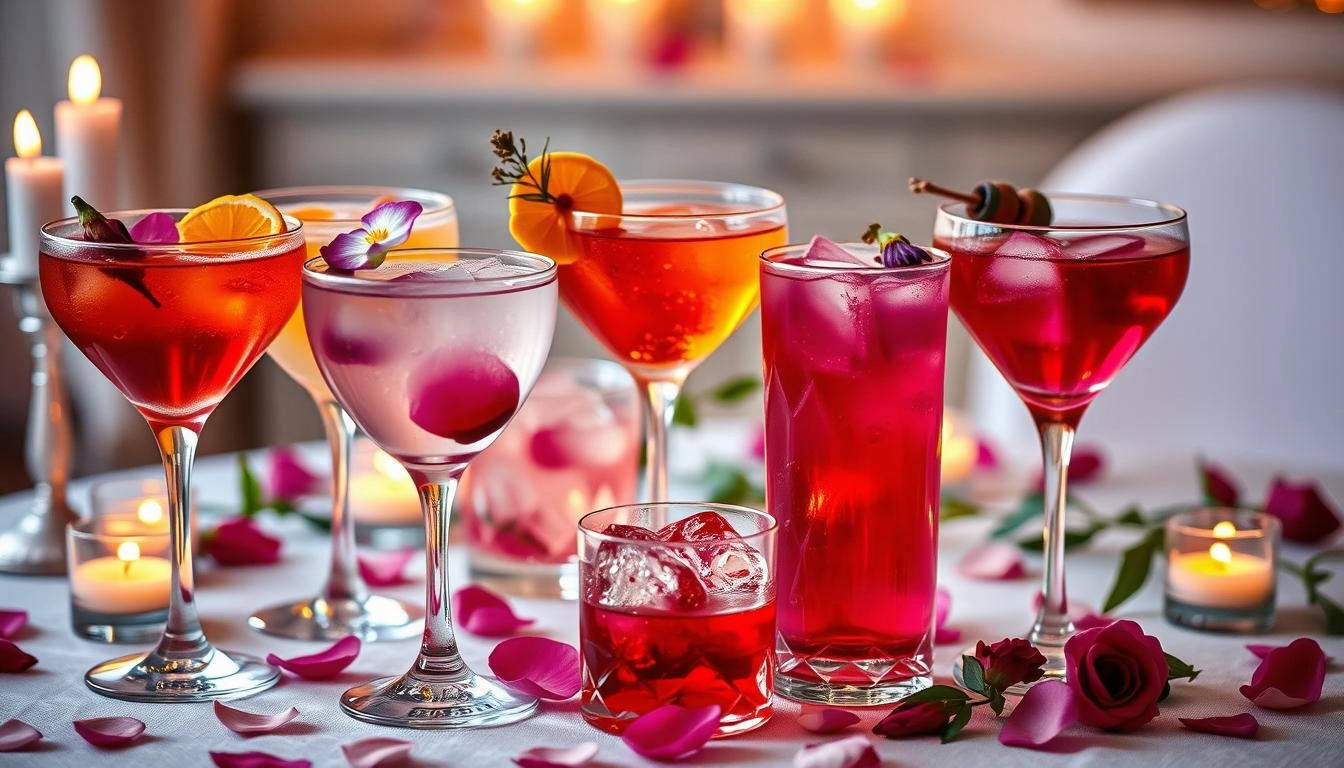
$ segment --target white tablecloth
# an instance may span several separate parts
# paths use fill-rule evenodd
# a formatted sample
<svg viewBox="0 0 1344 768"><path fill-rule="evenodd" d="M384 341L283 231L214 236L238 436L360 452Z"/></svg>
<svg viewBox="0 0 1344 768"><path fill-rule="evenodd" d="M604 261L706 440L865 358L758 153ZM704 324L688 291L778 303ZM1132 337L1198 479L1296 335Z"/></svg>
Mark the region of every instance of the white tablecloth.
<svg viewBox="0 0 1344 768"><path fill-rule="evenodd" d="M522 723L496 729L430 732L382 728L352 720L337 710L337 696L354 682L404 670L416 652L416 641L367 644L358 660L337 680L317 683L288 678L272 690L234 704L253 711L274 712L294 704L301 711L298 719L278 733L244 739L218 724L208 704L149 705L114 701L91 693L81 682L84 671L97 661L136 650L76 639L70 631L67 586L63 579L0 576L0 606L29 610L30 626L17 640L41 662L24 674L0 674L0 722L16 717L37 727L46 737L36 751L0 755L0 765L55 766L209 765L207 751L263 751L290 758L306 757L319 766L345 765L338 745L375 735L416 741L413 766L509 766L511 757L534 745L564 746L587 740L599 742L598 766L649 765L616 739L584 724L576 700L543 704L540 714ZM1204 633L1171 626L1160 615L1160 578L1155 574L1145 591L1119 612L1159 637L1167 650L1204 670L1196 683L1176 682L1159 718L1135 734L1109 734L1074 725L1049 753L1007 748L997 743L997 728L983 706L959 740L944 746L931 737L892 741L872 737L887 766L937 764L1051 766L1095 763L1157 766L1344 766L1344 670L1344 639L1323 637L1318 611L1304 606L1302 589L1294 582L1280 582L1278 623L1271 634L1256 637ZM225 649L288 656L314 651L317 645L268 638L248 630L244 622L251 609L315 591L324 574L326 540L299 522L285 525L284 561L277 566L202 570L198 602L210 639ZM958 576L954 566L964 550L983 540L989 522L970 518L943 525L940 572L953 597L951 621L968 644L1024 634L1040 563L1029 563L1033 578L1009 582L970 582ZM1333 659L1321 701L1303 711L1279 712L1258 710L1238 693L1258 663L1243 647L1248 642L1282 644L1303 635L1315 637ZM704 765L788 766L801 744L823 740L796 725L800 705L780 699L771 722L753 733L714 742L683 764ZM1132 501L1152 505L1198 498L1191 463L1174 462L1138 471L1117 467L1107 482L1087 493L1103 509L1113 509ZM1097 605L1102 601L1125 538L1117 534L1069 557L1070 598ZM121 751L98 750L78 738L69 722L74 719L130 714L148 723L143 740ZM535 631L576 644L577 612L574 603L515 598L517 612L538 618ZM1176 719L1249 712L1263 724L1257 741L1193 733ZM228 503L238 497L231 456L200 461L196 483L202 503ZM466 661L482 671L495 641L459 634ZM29 501L26 493L0 498L0 526L9 526ZM937 648L937 672L945 676L961 645ZM421 575L413 583L386 591L409 600L421 600ZM1244 474L1253 495L1263 488L1269 472ZM1325 479L1334 499L1344 499L1344 478ZM887 708L865 712L860 729L867 732ZM1283 554L1299 562L1311 551L1288 546ZM75 483L73 498L82 503L88 480ZM456 584L463 583L461 556L454 558ZM1331 585L1338 598L1344 583ZM157 476L156 467L139 472Z"/></svg>

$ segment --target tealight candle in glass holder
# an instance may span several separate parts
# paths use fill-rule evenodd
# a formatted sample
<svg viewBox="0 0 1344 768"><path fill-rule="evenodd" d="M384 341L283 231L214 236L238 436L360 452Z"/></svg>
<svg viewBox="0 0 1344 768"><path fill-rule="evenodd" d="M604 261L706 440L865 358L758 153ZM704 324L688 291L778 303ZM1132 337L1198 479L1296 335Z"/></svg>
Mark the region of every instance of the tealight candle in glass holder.
<svg viewBox="0 0 1344 768"><path fill-rule="evenodd" d="M391 549L422 545L424 540L424 525L417 485L398 461L366 439L356 440L353 452L349 496L350 509L354 517L357 542L379 549Z"/></svg>
<svg viewBox="0 0 1344 768"><path fill-rule="evenodd" d="M99 515L97 505L94 514L67 527L67 555L71 595L72 629L79 637L113 643L149 643L161 635L167 616L170 586L170 537L165 522L162 526L149 514L147 522L133 514L122 514L114 511Z"/></svg>
<svg viewBox="0 0 1344 768"><path fill-rule="evenodd" d="M1275 615L1276 569L1280 532L1279 521L1274 517L1250 511L1228 508L1205 508L1177 514L1167 520L1165 535L1167 558L1164 615L1174 623L1201 629L1240 632L1260 632L1272 627Z"/></svg>

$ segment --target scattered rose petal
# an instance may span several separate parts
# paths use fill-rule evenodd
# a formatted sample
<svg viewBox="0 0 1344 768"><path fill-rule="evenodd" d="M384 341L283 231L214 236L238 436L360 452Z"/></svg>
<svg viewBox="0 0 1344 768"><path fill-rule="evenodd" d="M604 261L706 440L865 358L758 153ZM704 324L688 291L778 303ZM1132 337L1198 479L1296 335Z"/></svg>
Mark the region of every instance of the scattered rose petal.
<svg viewBox="0 0 1344 768"><path fill-rule="evenodd" d="M1016 546L1002 541L990 541L973 548L962 558L957 567L959 573L970 578L980 580L1007 580L1021 578L1025 573L1022 551Z"/></svg>
<svg viewBox="0 0 1344 768"><path fill-rule="evenodd" d="M518 617L504 598L486 588L475 585L469 585L454 592L452 596L452 609L456 625L462 629L473 634L489 637L497 637L509 635L521 627L534 623L535 619Z"/></svg>
<svg viewBox="0 0 1344 768"><path fill-rule="evenodd" d="M935 645L955 643L960 640L961 634L959 629L947 627L945 623L950 613L951 595L945 588L937 587L935 601Z"/></svg>
<svg viewBox="0 0 1344 768"><path fill-rule="evenodd" d="M1081 621L1090 623L1094 626L1105 626L1116 620L1097 613L1095 609L1087 603L1081 601L1069 600L1066 609L1066 615L1075 625L1075 629L1082 629L1076 625ZM1034 594L1031 609L1033 613L1039 612L1044 600L1042 593L1038 591ZM1094 617L1090 622L1088 617Z"/></svg>
<svg viewBox="0 0 1344 768"><path fill-rule="evenodd" d="M294 706L285 711L271 715L249 712L231 707L219 701L215 701L213 707L218 720L231 731L244 735L253 735L271 732L292 721L300 713Z"/></svg>
<svg viewBox="0 0 1344 768"><path fill-rule="evenodd" d="M719 726L721 711L720 705L713 704L697 708L685 708L670 704L655 708L631 722L621 739L625 744L641 756L656 760L671 760L686 757L700 750L711 738Z"/></svg>
<svg viewBox="0 0 1344 768"><path fill-rule="evenodd" d="M357 563L360 575L368 585L377 587L397 585L408 581L404 574L405 567L417 552L417 548L407 548L386 552L362 553L357 554Z"/></svg>
<svg viewBox="0 0 1344 768"><path fill-rule="evenodd" d="M19 646L7 639L0 639L0 673L18 673L29 669L37 663L38 659L22 650Z"/></svg>
<svg viewBox="0 0 1344 768"><path fill-rule="evenodd" d="M1089 612L1073 620L1074 630L1079 631L1108 626L1118 619L1102 614L1098 614Z"/></svg>
<svg viewBox="0 0 1344 768"><path fill-rule="evenodd" d="M824 734L838 732L858 723L861 718L856 714L850 711L832 708L822 708L803 713L798 719L799 724L805 729L813 733Z"/></svg>
<svg viewBox="0 0 1344 768"><path fill-rule="evenodd" d="M1199 470L1202 488L1205 498L1226 507L1238 507L1240 495L1240 489L1228 473L1219 466L1201 459L1199 463Z"/></svg>
<svg viewBox="0 0 1344 768"><path fill-rule="evenodd" d="M996 469L999 465L999 461L993 447L982 438L977 441L977 450L976 467L984 469Z"/></svg>
<svg viewBox="0 0 1344 768"><path fill-rule="evenodd" d="M155 243L172 244L180 242L180 234L175 221L171 215L161 211L157 211L142 218L129 228L129 234L134 243L145 244Z"/></svg>
<svg viewBox="0 0 1344 768"><path fill-rule="evenodd" d="M1181 723L1192 730L1205 733L1249 739L1254 738L1258 730L1259 724L1256 718L1250 713L1242 713L1237 715L1200 718L1178 718Z"/></svg>
<svg viewBox="0 0 1344 768"><path fill-rule="evenodd" d="M107 717L81 720L72 722L75 731L87 742L98 747L120 747L130 744L142 735L146 727L144 722L131 717Z"/></svg>
<svg viewBox="0 0 1344 768"><path fill-rule="evenodd" d="M1250 684L1241 686L1240 692L1258 706L1267 709L1294 709L1310 704L1320 699L1326 667L1326 656L1317 642L1309 638L1298 638L1287 646L1270 650L1253 674Z"/></svg>
<svg viewBox="0 0 1344 768"><path fill-rule="evenodd" d="M1034 685L1029 689L1004 722L999 734L999 741L1006 746L1036 748L1047 744L1077 720L1078 714L1074 692L1066 683L1056 680L1047 680Z"/></svg>
<svg viewBox="0 0 1344 768"><path fill-rule="evenodd" d="M488 351L466 348L448 354L428 355L425 362L411 371L406 382L410 419L419 427L429 433L467 445L483 440L504 427L518 408L521 392L517 376L507 364Z"/></svg>
<svg viewBox="0 0 1344 768"><path fill-rule="evenodd" d="M1105 465L1104 455L1098 448L1087 446L1075 446L1071 455L1068 470L1068 481L1070 486L1088 483L1100 479L1104 471ZM1041 490L1044 486L1044 477L1041 475L1036 478L1035 487Z"/></svg>
<svg viewBox="0 0 1344 768"><path fill-rule="evenodd" d="M748 447L748 455L757 461L763 462L765 457L766 443L766 439L763 425L758 425L753 432Z"/></svg>
<svg viewBox="0 0 1344 768"><path fill-rule="evenodd" d="M1265 512L1276 517L1280 520L1284 540L1302 543L1313 543L1323 540L1338 530L1342 526L1339 514L1314 483L1295 484L1276 477L1270 490L1265 506Z"/></svg>
<svg viewBox="0 0 1344 768"><path fill-rule="evenodd" d="M336 676L351 664L358 656L363 645L357 636L348 636L339 640L326 650L312 654L283 659L273 654L268 654L266 658L267 662L307 680L325 680Z"/></svg>
<svg viewBox="0 0 1344 768"><path fill-rule="evenodd" d="M311 768L311 761L303 759L290 760L258 751L237 753L210 751L210 758L218 768Z"/></svg>
<svg viewBox="0 0 1344 768"><path fill-rule="evenodd" d="M1253 655L1262 660L1266 658L1270 652L1282 646L1276 646L1264 644L1249 644L1245 646Z"/></svg>
<svg viewBox="0 0 1344 768"><path fill-rule="evenodd" d="M277 446L268 452L269 467L267 474L267 498L273 500L286 500L291 501L316 492L320 489L323 479L311 471L302 463L297 452L291 446Z"/></svg>
<svg viewBox="0 0 1344 768"><path fill-rule="evenodd" d="M587 764L598 754L599 748L597 742L583 742L575 746L559 748L537 747L529 749L513 760L514 763L525 768L573 768Z"/></svg>
<svg viewBox="0 0 1344 768"><path fill-rule="evenodd" d="M354 768L388 768L406 760L414 747L414 742L392 738L372 737L342 745L341 750L347 761Z"/></svg>
<svg viewBox="0 0 1344 768"><path fill-rule="evenodd" d="M11 609L0 609L0 639L8 639L16 637L27 624L28 614L25 610Z"/></svg>
<svg viewBox="0 0 1344 768"><path fill-rule="evenodd" d="M504 640L492 651L488 659L489 667L503 684L517 691L548 700L564 700L576 695L580 687L580 666L578 650L571 646L545 637L524 636Z"/></svg>
<svg viewBox="0 0 1344 768"><path fill-rule="evenodd" d="M17 719L11 719L0 724L0 752L9 752L21 750L38 741L42 738L42 734L30 725Z"/></svg>
<svg viewBox="0 0 1344 768"><path fill-rule="evenodd" d="M794 768L880 768L881 759L870 740L862 734L854 734L847 737L827 742L807 744L796 753L793 762Z"/></svg>
<svg viewBox="0 0 1344 768"><path fill-rule="evenodd" d="M203 537L203 547L206 553L219 564L225 566L264 565L278 563L282 541L265 533L251 519L235 518L220 523L211 533Z"/></svg>

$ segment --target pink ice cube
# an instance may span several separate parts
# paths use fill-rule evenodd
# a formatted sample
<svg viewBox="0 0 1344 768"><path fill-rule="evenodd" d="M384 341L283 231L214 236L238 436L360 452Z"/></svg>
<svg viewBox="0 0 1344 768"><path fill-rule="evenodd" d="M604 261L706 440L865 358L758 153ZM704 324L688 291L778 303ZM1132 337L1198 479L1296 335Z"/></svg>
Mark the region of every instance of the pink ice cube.
<svg viewBox="0 0 1344 768"><path fill-rule="evenodd" d="M857 266L870 267L877 266L872 260L859 255L823 236L818 235L813 237L803 257L803 262L809 265L835 267Z"/></svg>
<svg viewBox="0 0 1344 768"><path fill-rule="evenodd" d="M1067 243L1065 252L1067 256L1080 259L1136 255L1143 250L1145 242L1143 238L1131 235L1107 234L1076 239Z"/></svg>

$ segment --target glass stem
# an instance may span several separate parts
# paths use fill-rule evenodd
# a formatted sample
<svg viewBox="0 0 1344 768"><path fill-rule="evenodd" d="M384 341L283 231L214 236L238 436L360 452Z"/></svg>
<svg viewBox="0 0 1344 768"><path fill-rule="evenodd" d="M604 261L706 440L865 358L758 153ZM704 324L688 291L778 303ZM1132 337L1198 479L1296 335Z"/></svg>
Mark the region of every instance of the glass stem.
<svg viewBox="0 0 1344 768"><path fill-rule="evenodd" d="M188 658L199 659L210 651L210 645L203 632L194 600L194 574L190 514L190 477L199 438L198 433L181 425L156 428L156 436L165 470L171 542L171 579L169 607L164 633L156 650L157 655L168 660Z"/></svg>
<svg viewBox="0 0 1344 768"><path fill-rule="evenodd" d="M647 488L646 501L651 502L669 501L668 488L667 436L672 423L676 405L685 377L671 380L659 380L639 379L646 411L646 458Z"/></svg>
<svg viewBox="0 0 1344 768"><path fill-rule="evenodd" d="M411 472L418 485L425 520L426 542L426 618L421 650L412 672L440 676L457 676L466 673L466 667L459 654L452 627L447 563L450 511L460 477L466 466L461 466L445 477L430 479L416 472Z"/></svg>
<svg viewBox="0 0 1344 768"><path fill-rule="evenodd" d="M1042 444L1044 464L1044 511L1043 544L1044 563L1041 605L1029 639L1047 657L1046 674L1063 674L1063 645L1074 630L1068 615L1064 563L1064 544L1067 477L1075 431L1072 425L1060 422L1041 422L1038 427Z"/></svg>
<svg viewBox="0 0 1344 768"><path fill-rule="evenodd" d="M351 449L354 433L354 423L339 404L334 399L322 399L318 404L331 454L332 477L331 558L329 576L318 599L329 602L339 600L366 601L368 590L358 571L355 554L354 521L349 509L348 499Z"/></svg>

